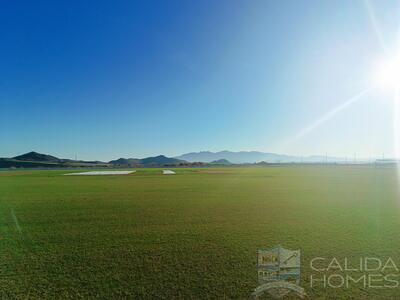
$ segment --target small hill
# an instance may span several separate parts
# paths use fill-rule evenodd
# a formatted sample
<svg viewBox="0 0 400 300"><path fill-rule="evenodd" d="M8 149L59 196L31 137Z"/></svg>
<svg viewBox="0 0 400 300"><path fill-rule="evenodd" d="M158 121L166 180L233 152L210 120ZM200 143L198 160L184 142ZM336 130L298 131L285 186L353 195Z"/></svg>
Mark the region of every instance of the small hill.
<svg viewBox="0 0 400 300"><path fill-rule="evenodd" d="M143 158L144 159L126 158L120 158L115 160L111 160L108 164L117 165L135 165L152 166L173 165L179 164L181 163L185 163L185 161L174 158L170 158L163 155L159 155L159 156Z"/></svg>
<svg viewBox="0 0 400 300"><path fill-rule="evenodd" d="M217 159L219 160L212 161L211 164L227 165L231 165L232 164L229 160L225 159Z"/></svg>
<svg viewBox="0 0 400 300"><path fill-rule="evenodd" d="M184 163L185 161L179 159L173 158L169 158L163 155L160 155L155 157L151 157L145 158L140 160L140 163L144 165L160 165L175 164Z"/></svg>
<svg viewBox="0 0 400 300"><path fill-rule="evenodd" d="M127 158L118 158L120 159L110 161L109 163L115 165L127 165L140 164L140 159L131 158L125 159Z"/></svg>
<svg viewBox="0 0 400 300"><path fill-rule="evenodd" d="M59 158L49 155L38 153L33 151L19 156L13 157L14 160L23 161L42 162L61 162L61 160Z"/></svg>

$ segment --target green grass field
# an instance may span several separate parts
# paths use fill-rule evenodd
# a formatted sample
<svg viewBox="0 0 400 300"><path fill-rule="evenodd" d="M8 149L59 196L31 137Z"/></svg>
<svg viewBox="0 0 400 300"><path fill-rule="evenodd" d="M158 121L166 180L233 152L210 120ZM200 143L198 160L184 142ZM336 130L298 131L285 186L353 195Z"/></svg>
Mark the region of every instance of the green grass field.
<svg viewBox="0 0 400 300"><path fill-rule="evenodd" d="M159 169L138 169L136 174L120 176L59 176L69 171L0 171L0 289L2 298L35 299L85 298L208 299L239 298L246 300L257 285L256 250L281 245L288 249L302 249L302 285L311 299L400 299L400 288L368 289L356 286L349 288L310 288L309 279L311 272L309 261L315 257L391 257L400 264L400 200L398 194L399 185L396 169L360 166L277 166L273 167L256 167L193 169L176 169L177 175L162 176Z"/></svg>

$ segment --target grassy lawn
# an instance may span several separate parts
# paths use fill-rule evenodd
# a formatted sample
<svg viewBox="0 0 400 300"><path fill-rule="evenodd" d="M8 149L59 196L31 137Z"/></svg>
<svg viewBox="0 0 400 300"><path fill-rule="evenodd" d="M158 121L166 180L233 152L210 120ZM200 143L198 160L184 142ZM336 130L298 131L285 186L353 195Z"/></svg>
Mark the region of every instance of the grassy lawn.
<svg viewBox="0 0 400 300"><path fill-rule="evenodd" d="M399 183L396 169L359 166L280 166L276 167L256 167L193 169L176 169L177 175L161 175L160 169L138 169L135 174L118 176L60 176L71 171L24 171L0 172L0 291L3 298L33 299L78 298L175 298L196 299L247 298L257 285L256 252L257 248L269 248L279 244L286 248L302 250L302 285L311 299L400 299L400 289L365 289L356 285L349 288L310 288L310 260L315 257L359 258L368 256L379 257L392 257L400 268L400 200L398 196Z"/></svg>

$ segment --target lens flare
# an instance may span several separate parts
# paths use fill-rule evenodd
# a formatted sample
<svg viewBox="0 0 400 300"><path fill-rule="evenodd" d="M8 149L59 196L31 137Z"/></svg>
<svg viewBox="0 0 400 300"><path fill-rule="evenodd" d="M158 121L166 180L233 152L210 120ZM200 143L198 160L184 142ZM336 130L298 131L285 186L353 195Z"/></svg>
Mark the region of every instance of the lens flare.
<svg viewBox="0 0 400 300"><path fill-rule="evenodd" d="M375 69L373 73L374 75L374 82L376 86L385 89L389 89L391 90L400 88L400 54L393 57L382 59L378 62Z"/></svg>

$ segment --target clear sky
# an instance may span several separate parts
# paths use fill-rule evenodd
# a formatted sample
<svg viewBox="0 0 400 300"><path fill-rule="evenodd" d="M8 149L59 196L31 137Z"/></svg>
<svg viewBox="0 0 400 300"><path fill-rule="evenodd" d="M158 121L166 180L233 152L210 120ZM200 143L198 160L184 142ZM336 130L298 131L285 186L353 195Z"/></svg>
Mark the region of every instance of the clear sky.
<svg viewBox="0 0 400 300"><path fill-rule="evenodd" d="M346 101L369 87L372 65L382 54L382 43L394 48L398 37L400 14L400 2L396 0L365 1L361 0L222 1L86 1L3 1L0 5L0 156L12 156L33 150L66 158L109 160L120 157L141 157L160 154L171 156L193 151L208 150L254 150L302 155L324 154L342 156L370 156L393 155L393 101L387 91L372 90L353 103L342 106Z"/></svg>

